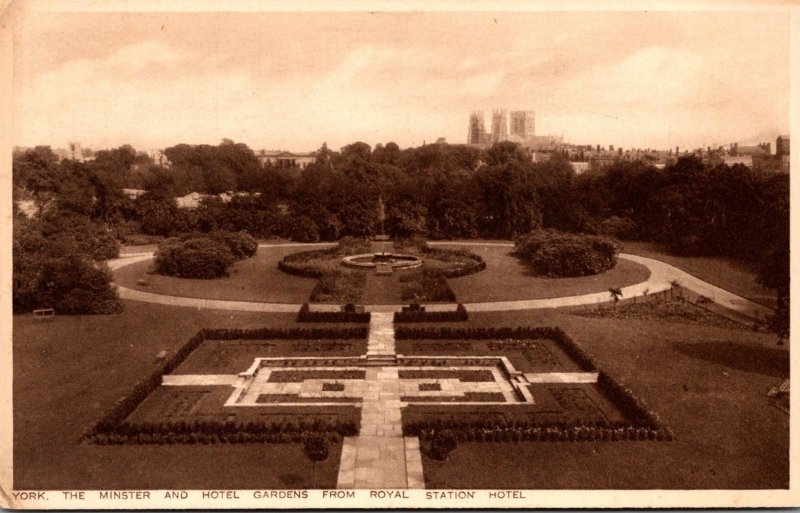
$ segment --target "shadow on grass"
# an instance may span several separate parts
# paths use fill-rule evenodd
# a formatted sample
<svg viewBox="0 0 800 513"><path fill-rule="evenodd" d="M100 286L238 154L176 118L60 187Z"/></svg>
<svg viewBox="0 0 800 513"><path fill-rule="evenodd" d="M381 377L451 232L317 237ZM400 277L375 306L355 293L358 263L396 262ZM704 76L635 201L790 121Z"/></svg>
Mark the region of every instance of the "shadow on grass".
<svg viewBox="0 0 800 513"><path fill-rule="evenodd" d="M789 352L778 348L763 347L747 344L732 342L690 343L680 342L673 345L677 350L690 357L712 362L735 369L747 372L752 372L778 378L786 378L789 374Z"/></svg>

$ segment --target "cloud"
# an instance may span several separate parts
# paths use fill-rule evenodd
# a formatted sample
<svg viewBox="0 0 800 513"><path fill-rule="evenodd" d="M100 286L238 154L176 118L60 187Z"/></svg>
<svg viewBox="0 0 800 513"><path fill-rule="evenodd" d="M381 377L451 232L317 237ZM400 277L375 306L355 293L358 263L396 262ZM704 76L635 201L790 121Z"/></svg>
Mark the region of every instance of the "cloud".
<svg viewBox="0 0 800 513"><path fill-rule="evenodd" d="M468 113L475 109L531 109L537 111L537 133L562 133L573 143L670 146L717 135L726 138L788 128L788 25L773 17L685 14L564 13L466 14L413 13L372 15L228 14L175 15L114 16L103 14L50 24L29 33L19 54L22 65L15 111L17 143L63 145L74 138L91 145L165 146L181 142L217 142L224 137L266 148L313 149L326 140L332 148L357 140L412 145L444 135L450 142L464 142ZM77 37L90 31L96 38ZM303 27L299 38L294 27Z"/></svg>

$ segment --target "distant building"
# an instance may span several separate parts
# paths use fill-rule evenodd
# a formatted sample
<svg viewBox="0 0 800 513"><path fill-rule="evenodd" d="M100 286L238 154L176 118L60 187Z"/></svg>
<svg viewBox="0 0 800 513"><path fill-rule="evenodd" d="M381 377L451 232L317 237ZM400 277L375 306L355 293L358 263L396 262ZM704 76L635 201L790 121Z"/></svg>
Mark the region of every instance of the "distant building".
<svg viewBox="0 0 800 513"><path fill-rule="evenodd" d="M146 191L142 189L135 189L123 188L122 190L123 194L129 198L130 199L134 200L143 195Z"/></svg>
<svg viewBox="0 0 800 513"><path fill-rule="evenodd" d="M771 143L763 143L755 145L740 145L737 143L730 144L729 155L733 156L748 155L771 155Z"/></svg>
<svg viewBox="0 0 800 513"><path fill-rule="evenodd" d="M550 135L540 136L531 135L527 138L525 145L533 151L544 152L550 152L562 150L564 147L563 137Z"/></svg>
<svg viewBox="0 0 800 513"><path fill-rule="evenodd" d="M198 208L202 200L209 196L196 192L192 192L184 196L175 198L178 208L193 209Z"/></svg>
<svg viewBox="0 0 800 513"><path fill-rule="evenodd" d="M790 140L789 135L781 135L776 140L776 158L779 162L779 171L785 173L789 173L790 169Z"/></svg>
<svg viewBox="0 0 800 513"><path fill-rule="evenodd" d="M722 161L725 165L729 166L733 166L738 164L743 165L749 168L753 168L753 155L722 155Z"/></svg>
<svg viewBox="0 0 800 513"><path fill-rule="evenodd" d="M303 169L316 161L316 155L314 152L306 153L295 153L287 151L270 151L262 150L256 155L262 166L271 165L282 168L293 168L298 167Z"/></svg>
<svg viewBox="0 0 800 513"><path fill-rule="evenodd" d="M776 142L776 155L781 156L790 156L790 139L789 135L782 135L777 137Z"/></svg>
<svg viewBox="0 0 800 513"><path fill-rule="evenodd" d="M510 114L510 134L525 141L534 136L535 136L535 111L512 111Z"/></svg>
<svg viewBox="0 0 800 513"><path fill-rule="evenodd" d="M493 110L492 123L491 142L493 143L503 142L508 140L508 135L507 112L503 109L498 110Z"/></svg>
<svg viewBox="0 0 800 513"><path fill-rule="evenodd" d="M148 153L154 164L162 167L169 168L171 165L171 163L165 154L161 149L151 149Z"/></svg>
<svg viewBox="0 0 800 513"><path fill-rule="evenodd" d="M590 162L583 162L571 161L569 163L573 170L577 174L582 174L590 169Z"/></svg>
<svg viewBox="0 0 800 513"><path fill-rule="evenodd" d="M530 151L543 153L566 150L566 146L563 142L563 137L557 136L537 136L535 130L535 111L529 110L521 110L508 112L504 109L495 109L492 114L491 125L491 131L487 133L484 123L484 115L482 111L473 111L470 115L469 121L467 143L484 148L500 142L513 142Z"/></svg>
<svg viewBox="0 0 800 513"><path fill-rule="evenodd" d="M482 111L474 111L470 114L468 132L468 144L477 145L483 145L489 142L487 133L485 129L484 119L484 115Z"/></svg>
<svg viewBox="0 0 800 513"><path fill-rule="evenodd" d="M89 148L83 148L79 142L69 142L64 159L82 162L91 161L95 159L94 152Z"/></svg>

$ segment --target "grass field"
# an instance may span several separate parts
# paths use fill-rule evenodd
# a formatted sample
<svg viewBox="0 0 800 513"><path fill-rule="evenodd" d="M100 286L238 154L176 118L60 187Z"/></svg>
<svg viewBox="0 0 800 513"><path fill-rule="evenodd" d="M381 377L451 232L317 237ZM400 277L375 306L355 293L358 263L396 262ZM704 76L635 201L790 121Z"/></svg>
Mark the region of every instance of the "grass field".
<svg viewBox="0 0 800 513"><path fill-rule="evenodd" d="M756 274L743 263L730 259L719 257L685 257L672 255L652 243L634 242L623 242L621 252L633 254L656 259L674 266L705 281L755 302L772 308L776 307L776 291L760 286L756 280Z"/></svg>
<svg viewBox="0 0 800 513"><path fill-rule="evenodd" d="M769 403L766 392L789 375L789 351L776 345L773 336L679 322L582 318L554 311L473 313L466 325L480 326L559 325L594 355L601 367L628 386L675 432L675 442L520 443L461 443L445 463L423 458L426 485L431 488L744 488L786 488L789 483L789 417Z"/></svg>
<svg viewBox="0 0 800 513"><path fill-rule="evenodd" d="M292 303L298 304L307 302L317 280L291 276L277 269L278 261L285 255L300 251L295 247L276 247L272 248L260 247L255 256L235 263L230 269L230 276L211 280L201 280L185 279L148 273L151 266L151 261L139 262L119 269L114 274L116 283L129 288L148 292L178 296L208 299ZM136 282L141 278L147 281L148 285L141 285Z"/></svg>
<svg viewBox="0 0 800 513"><path fill-rule="evenodd" d="M474 253L483 257L486 262L486 269L476 274L448 280L450 286L459 301L464 303L526 299L539 299L601 292L605 292L611 287L622 287L646 281L650 273L644 266L628 261L620 259L616 267L608 272L593 276L569 278L542 278L533 275L532 271L511 254L512 248L506 247L480 246L467 246Z"/></svg>
<svg viewBox="0 0 800 513"><path fill-rule="evenodd" d="M229 488L301 488L311 486L312 468L297 444L275 445L96 446L80 443L82 431L153 368L156 355L162 350L172 351L202 327L250 327L295 325L294 315L211 311L127 302L125 313L112 316L58 317L51 322L34 322L30 316L15 316L13 329L14 371L14 489L72 489ZM332 447L329 459L317 466L318 486L335 487L340 448Z"/></svg>

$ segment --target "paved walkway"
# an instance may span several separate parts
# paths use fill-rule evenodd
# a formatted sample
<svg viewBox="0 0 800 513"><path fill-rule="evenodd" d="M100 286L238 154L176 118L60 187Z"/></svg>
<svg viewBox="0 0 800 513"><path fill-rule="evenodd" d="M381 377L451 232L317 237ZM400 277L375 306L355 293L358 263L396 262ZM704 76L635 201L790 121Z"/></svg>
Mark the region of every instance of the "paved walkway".
<svg viewBox="0 0 800 513"><path fill-rule="evenodd" d="M337 483L337 489L424 489L423 473L418 437L403 437L401 415L400 384L397 366L377 366L366 368L365 388L363 397L359 437L345 437L343 446ZM367 357L395 357L395 340L391 313L372 314L368 344Z"/></svg>
<svg viewBox="0 0 800 513"><path fill-rule="evenodd" d="M381 312L371 314L370 320L368 344L367 345L367 357L396 355L393 321L393 313Z"/></svg>
<svg viewBox="0 0 800 513"><path fill-rule="evenodd" d="M666 291L676 282L682 287L705 297L722 306L749 318L762 318L773 313L772 309L741 297L698 278L666 263L650 258L621 253L618 257L644 265L650 270L650 277L645 282L622 288L623 299ZM297 304L217 300L170 296L137 290L117 285L118 294L123 299L178 306L224 310L263 312L297 312L302 305ZM490 302L466 303L468 311L502 311L540 309L597 304L611 301L608 292L554 298ZM112 271L134 263L152 258L152 252L126 255L108 262ZM432 242L431 245L488 246L513 247L513 243L455 242ZM366 310L373 312L398 312L402 305L367 305ZM453 310L453 304L431 304L426 306L428 311ZM318 246L327 244L263 244L258 247ZM316 305L314 309L323 310L329 305ZM336 309L336 305L331 305L330 309Z"/></svg>

